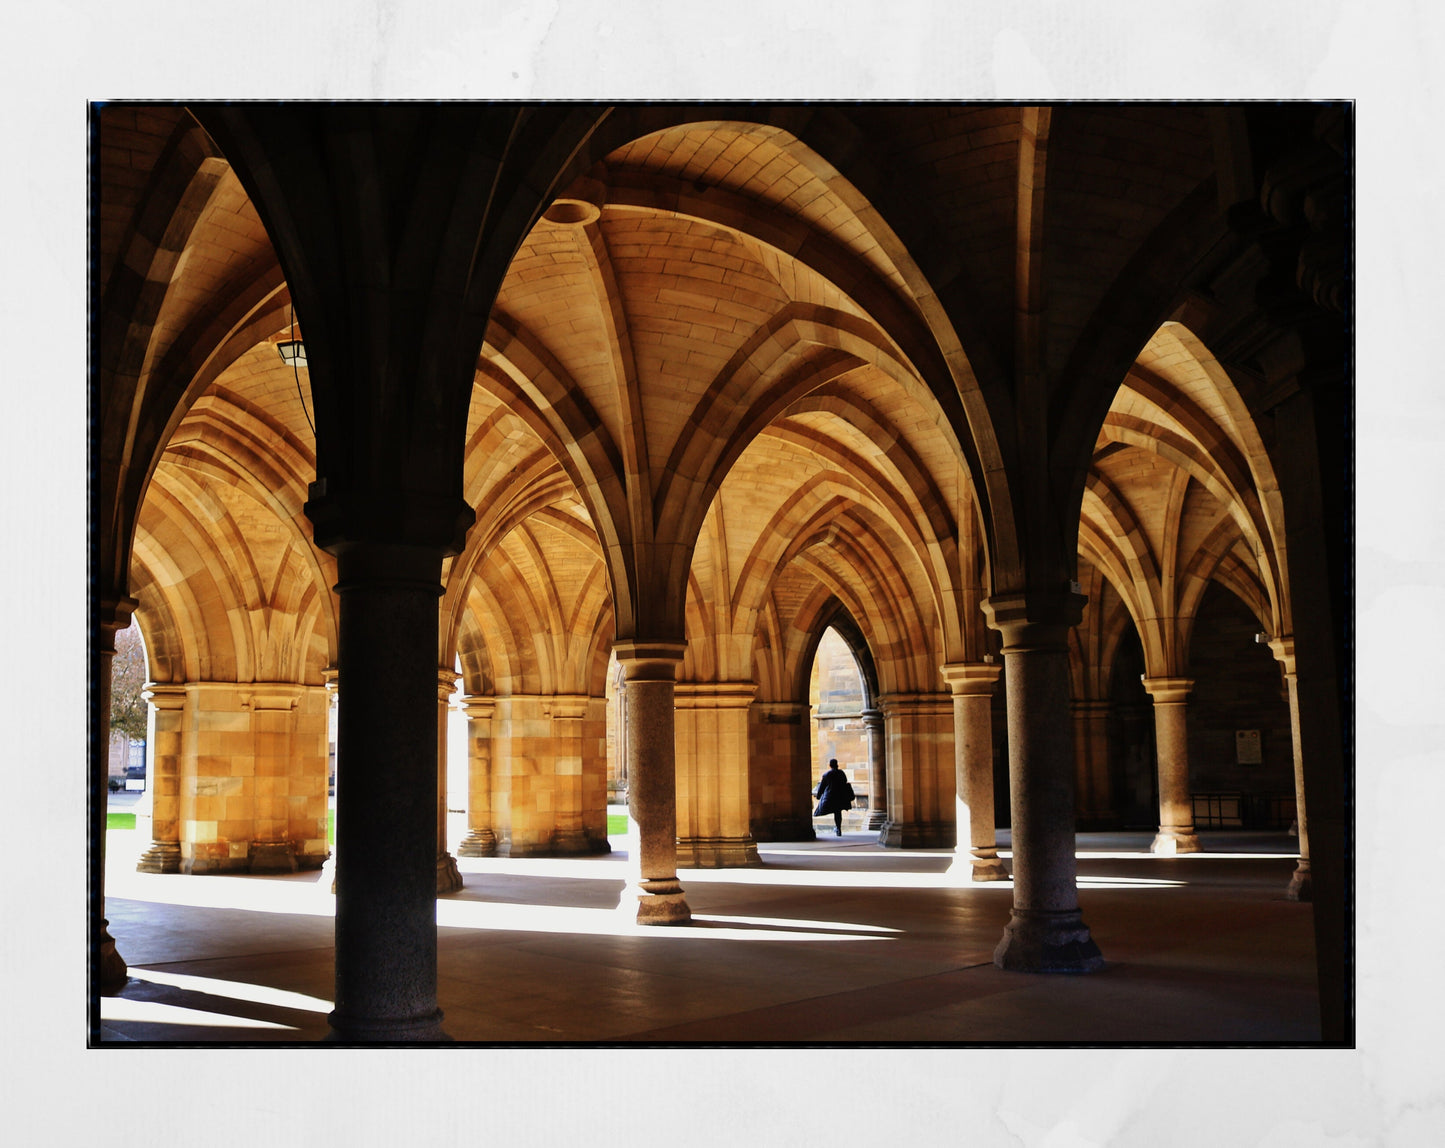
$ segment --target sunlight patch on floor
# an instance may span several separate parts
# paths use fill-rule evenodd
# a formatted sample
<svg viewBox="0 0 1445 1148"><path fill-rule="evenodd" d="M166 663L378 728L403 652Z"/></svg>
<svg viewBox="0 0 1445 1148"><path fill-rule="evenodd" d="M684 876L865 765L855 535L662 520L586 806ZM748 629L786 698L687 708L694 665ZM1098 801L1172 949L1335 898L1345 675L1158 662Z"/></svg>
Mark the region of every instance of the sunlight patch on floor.
<svg viewBox="0 0 1445 1148"><path fill-rule="evenodd" d="M101 1022L128 1022L186 1026L300 1031L294 1027L273 1022L194 1009L152 1001L130 999L123 997L102 997L101 1002Z"/></svg>
<svg viewBox="0 0 1445 1148"><path fill-rule="evenodd" d="M162 969L137 968L133 966L129 971L134 979L256 1004L327 1014L334 1008L333 1002L305 994L252 983L177 973Z"/></svg>
<svg viewBox="0 0 1445 1148"><path fill-rule="evenodd" d="M825 846L803 848L758 844L759 854L819 858L875 858L885 862L897 859L920 859L943 863L951 862L956 852L951 849L927 850L885 849L870 839L860 841L855 844L848 842L845 836L832 848ZM839 848L846 849L844 853L839 853Z"/></svg>
<svg viewBox="0 0 1445 1148"><path fill-rule="evenodd" d="M107 874L106 897L190 907L234 909L324 917L335 916L335 897L330 893L331 874L311 880L311 875L284 878L232 875L145 874L132 872L119 879Z"/></svg>
<svg viewBox="0 0 1445 1148"><path fill-rule="evenodd" d="M785 926L796 929L807 929L830 930L845 929L854 933L901 934L903 930L890 927L859 923L850 923L846 924L790 918L785 919L744 916L731 916L694 914L694 920L703 920L722 923L754 925L773 927Z"/></svg>
<svg viewBox="0 0 1445 1148"><path fill-rule="evenodd" d="M1203 851L1177 854L1156 854L1146 851L1121 852L1117 851L1089 851L1076 851L1076 860L1121 860L1169 862L1194 858L1214 860L1238 859L1249 860L1296 860L1299 854L1285 853L1252 853ZM1000 850L999 857L1013 857L1012 851Z"/></svg>
<svg viewBox="0 0 1445 1148"><path fill-rule="evenodd" d="M745 918L695 914L692 923L673 925L638 925L630 912L619 909L590 909L464 900L438 900L437 907L438 927L566 934L685 938L691 940L801 941L886 940L878 927L840 922L821 922L776 918Z"/></svg>
<svg viewBox="0 0 1445 1148"><path fill-rule="evenodd" d="M458 869L461 873L493 873L512 876L531 876L614 881L625 880L627 875L625 857L615 854L574 858L558 857L456 857Z"/></svg>
<svg viewBox="0 0 1445 1148"><path fill-rule="evenodd" d="M680 870L679 877L684 885L713 884L755 885L785 887L811 887L837 889L951 888L973 885L967 878L943 872L895 871L874 872L851 870L786 869L765 866L749 868Z"/></svg>

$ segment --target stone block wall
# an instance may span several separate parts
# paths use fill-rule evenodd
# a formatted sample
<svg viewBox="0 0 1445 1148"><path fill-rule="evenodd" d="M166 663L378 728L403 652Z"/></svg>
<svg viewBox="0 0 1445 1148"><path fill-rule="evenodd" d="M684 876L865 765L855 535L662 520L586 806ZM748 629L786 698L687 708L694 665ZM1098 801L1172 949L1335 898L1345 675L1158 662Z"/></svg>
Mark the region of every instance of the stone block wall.
<svg viewBox="0 0 1445 1148"><path fill-rule="evenodd" d="M607 765L605 700L571 695L512 695L497 697L491 735L492 819L499 854L511 856L606 852L606 803Z"/></svg>
<svg viewBox="0 0 1445 1148"><path fill-rule="evenodd" d="M536 696L498 696L492 723L492 817L499 855L540 855L549 852L554 826L552 772L551 719L542 709L543 698Z"/></svg>
<svg viewBox="0 0 1445 1148"><path fill-rule="evenodd" d="M887 753L887 821L879 836L880 844L906 848L952 848L957 844L956 773L953 732L954 708L950 694L887 695L881 700L885 718Z"/></svg>
<svg viewBox="0 0 1445 1148"><path fill-rule="evenodd" d="M186 684L178 732L169 718L164 724L165 754L167 758L179 731L180 752L176 778L176 819L181 871L191 873L320 866L329 854L327 839L328 699L324 688L283 683L237 683L197 682ZM158 837L169 823L159 810L153 830ZM157 768L162 787L169 770Z"/></svg>
<svg viewBox="0 0 1445 1148"><path fill-rule="evenodd" d="M607 839L607 806L609 799L608 776L608 707L606 698L588 698L581 731L582 775L581 797L582 807L582 828L589 852L607 852L611 849Z"/></svg>
<svg viewBox="0 0 1445 1148"><path fill-rule="evenodd" d="M758 863L756 845L749 828L749 710L756 687L750 683L679 683L675 689L674 741L677 779L676 795L677 809L678 864L683 867L718 867Z"/></svg>
<svg viewBox="0 0 1445 1148"><path fill-rule="evenodd" d="M1190 676L1196 681L1188 703L1188 743L1191 791L1240 792L1255 802L1272 795L1294 797L1293 748L1288 701L1280 666L1267 646L1254 641L1260 625L1231 594L1215 587L1204 598L1191 640ZM1261 736L1261 763L1252 765L1237 763L1235 733L1239 729L1258 729Z"/></svg>
<svg viewBox="0 0 1445 1148"><path fill-rule="evenodd" d="M1071 701L1074 725L1076 829L1080 831L1106 830L1118 827L1119 818L1113 804L1113 790L1108 735L1111 704L1107 701Z"/></svg>
<svg viewBox="0 0 1445 1148"><path fill-rule="evenodd" d="M749 829L756 841L810 840L814 837L810 791L817 779L812 777L813 753L808 707L800 704L755 702L748 710L749 791Z"/></svg>

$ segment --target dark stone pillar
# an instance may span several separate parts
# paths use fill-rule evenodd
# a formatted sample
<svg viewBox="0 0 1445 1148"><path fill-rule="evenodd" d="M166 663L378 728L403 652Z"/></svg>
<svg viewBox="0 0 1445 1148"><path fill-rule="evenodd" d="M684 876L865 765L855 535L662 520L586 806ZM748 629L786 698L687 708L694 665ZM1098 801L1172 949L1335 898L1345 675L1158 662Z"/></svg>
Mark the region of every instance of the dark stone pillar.
<svg viewBox="0 0 1445 1148"><path fill-rule="evenodd" d="M688 921L691 915L677 873L674 689L676 669L685 648L684 643L625 641L614 645L616 656L625 669L627 689L629 808L629 879L618 908L638 924L664 924Z"/></svg>
<svg viewBox="0 0 1445 1148"><path fill-rule="evenodd" d="M1353 825L1353 699L1351 695L1353 602L1350 584L1351 449L1346 436L1351 388L1322 386L1292 396L1276 408L1279 432L1277 469L1286 522L1296 661L1295 693L1299 727L1296 744L1308 807L1308 843L1322 1037L1327 1043L1348 1045L1354 1040L1354 948L1349 907L1353 900L1353 871L1349 863Z"/></svg>
<svg viewBox="0 0 1445 1148"><path fill-rule="evenodd" d="M338 729L337 837L336 906L336 1008L329 1017L334 1042L398 1043L445 1039L436 997L437 765L437 696L436 653L442 548L348 541L335 546L339 572Z"/></svg>
<svg viewBox="0 0 1445 1148"><path fill-rule="evenodd" d="M1003 634L1009 745L1014 894L1012 915L993 957L999 968L1031 972L1088 972L1102 967L1104 961L1082 918L1077 899L1074 815L1074 774L1067 638L1069 629L1080 621L1083 595L1060 593L996 596L981 604L992 626Z"/></svg>

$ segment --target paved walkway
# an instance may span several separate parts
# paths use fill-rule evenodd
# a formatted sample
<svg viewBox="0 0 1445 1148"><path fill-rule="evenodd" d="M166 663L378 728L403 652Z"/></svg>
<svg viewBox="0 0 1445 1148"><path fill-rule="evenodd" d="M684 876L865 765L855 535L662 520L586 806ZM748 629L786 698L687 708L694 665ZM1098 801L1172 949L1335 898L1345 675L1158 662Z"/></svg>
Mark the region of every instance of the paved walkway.
<svg viewBox="0 0 1445 1148"><path fill-rule="evenodd" d="M639 929L614 912L623 883L625 838L611 856L581 859L457 859L466 887L438 901L440 999L447 1031L459 1041L483 1043L807 1044L1292 1043L1318 1040L1310 907L1282 899L1294 861L1285 834L1201 834L1209 853L1168 859L1147 854L1148 834L1079 835L1080 902L1108 964L1102 972L1079 977L1005 973L989 959L1010 911L1011 883L960 884L947 873L952 852L880 850L874 834L856 833L805 843L761 846L762 868L682 871L693 924ZM278 877L151 875L133 871L141 835L112 832L107 878L110 927L133 978L121 995L102 1000L102 1041L209 1042L308 1042L324 1038L333 985L333 912L329 870Z"/></svg>

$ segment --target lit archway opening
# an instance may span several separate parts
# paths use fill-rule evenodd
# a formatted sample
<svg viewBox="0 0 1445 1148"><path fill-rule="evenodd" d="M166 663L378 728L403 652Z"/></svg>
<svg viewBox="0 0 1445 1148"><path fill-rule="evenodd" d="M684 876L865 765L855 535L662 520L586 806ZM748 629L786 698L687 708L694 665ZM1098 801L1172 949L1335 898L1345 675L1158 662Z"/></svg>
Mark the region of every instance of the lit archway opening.
<svg viewBox="0 0 1445 1148"><path fill-rule="evenodd" d="M815 782L828 770L830 760L836 759L855 792L853 808L843 813L844 834L869 832L871 808L874 804L868 722L870 699L863 670L844 636L831 625L823 632L815 652L809 682L811 744L814 750L813 775ZM821 836L833 833L834 819L829 815L814 819L814 830Z"/></svg>
<svg viewBox="0 0 1445 1148"><path fill-rule="evenodd" d="M108 727L108 782L107 829L133 830L137 828L137 815L149 817L147 748L153 744L151 710L145 693L149 677L147 651L138 621L116 632L116 651L113 659Z"/></svg>

